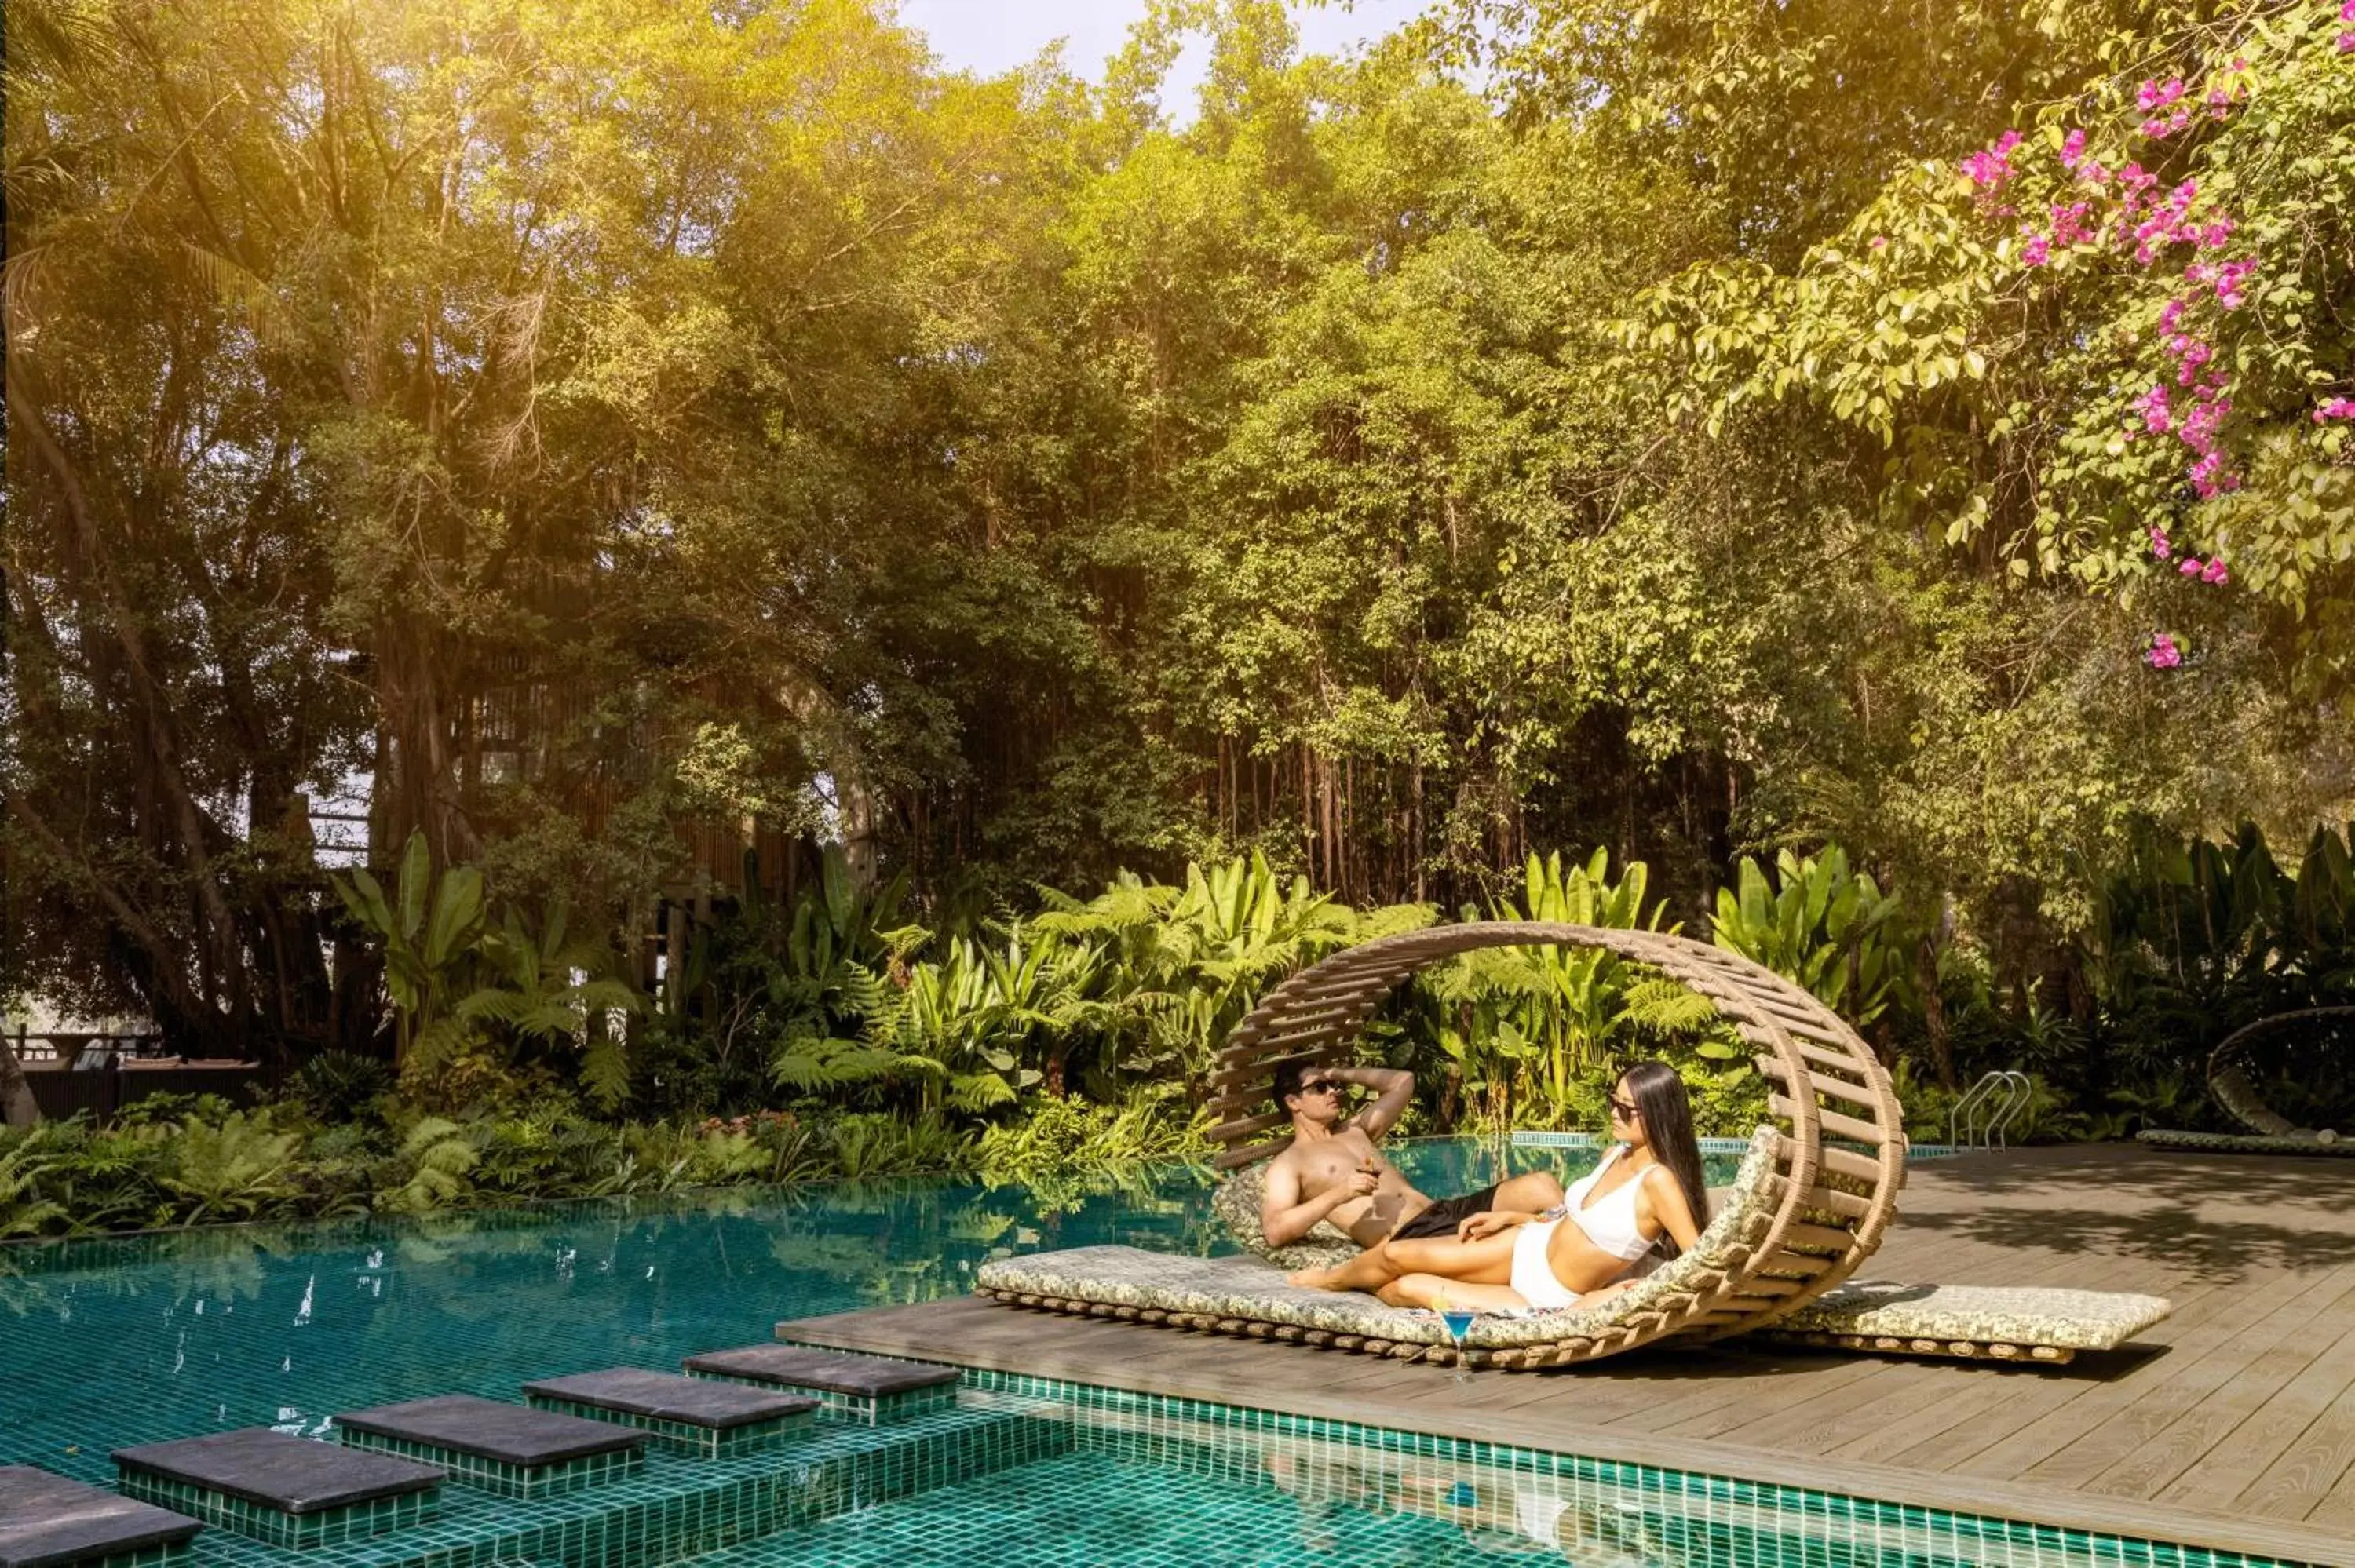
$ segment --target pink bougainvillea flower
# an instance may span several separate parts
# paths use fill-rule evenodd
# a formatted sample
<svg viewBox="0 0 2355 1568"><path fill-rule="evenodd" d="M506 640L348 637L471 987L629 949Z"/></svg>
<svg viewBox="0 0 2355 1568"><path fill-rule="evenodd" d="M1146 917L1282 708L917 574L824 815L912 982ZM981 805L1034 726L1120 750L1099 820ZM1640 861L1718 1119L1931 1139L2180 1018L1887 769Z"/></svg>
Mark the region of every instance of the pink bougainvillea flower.
<svg viewBox="0 0 2355 1568"><path fill-rule="evenodd" d="M2342 397L2330 400L2318 407L2313 412L2312 418L2315 424L2321 424L2328 420L2338 419L2355 419L2355 399Z"/></svg>
<svg viewBox="0 0 2355 1568"><path fill-rule="evenodd" d="M2007 130L1991 148L1973 154L1961 161L1960 171L1982 189L1998 186L2014 174L2008 162L2010 154L2020 144L2022 138L2019 132Z"/></svg>
<svg viewBox="0 0 2355 1568"><path fill-rule="evenodd" d="M2236 310L2245 302L2243 284L2256 264L2254 257L2228 262L2217 270L2214 281L2215 292L2220 304L2226 310Z"/></svg>
<svg viewBox="0 0 2355 1568"><path fill-rule="evenodd" d="M2061 160L2064 168L2074 172L2084 160L2085 132L2081 127L2071 131L2065 139L2061 154Z"/></svg>
<svg viewBox="0 0 2355 1568"><path fill-rule="evenodd" d="M2223 471L2223 453L2211 450L2189 470L2189 477L2196 493L2202 499L2211 499L2219 494L2239 490L2241 483L2240 477Z"/></svg>
<svg viewBox="0 0 2355 1568"><path fill-rule="evenodd" d="M2160 633L2154 636L2151 644L2144 655L2145 662L2155 669L2171 669L2179 666L2182 653L2169 634Z"/></svg>
<svg viewBox="0 0 2355 1568"><path fill-rule="evenodd" d="M2153 387L2133 405L2143 414L2144 429L2150 433L2165 433L2172 429L2172 418L2168 390L2163 383Z"/></svg>
<svg viewBox="0 0 2355 1568"><path fill-rule="evenodd" d="M1869 249L1876 252L1885 249L1890 242L1885 235L1874 235L1869 242Z"/></svg>
<svg viewBox="0 0 2355 1568"><path fill-rule="evenodd" d="M2161 85L2154 79L2145 80L2141 85L2137 98L2137 105L2146 111L2167 107L2183 95L2185 84L2180 78L2175 78Z"/></svg>
<svg viewBox="0 0 2355 1568"><path fill-rule="evenodd" d="M2030 231L2021 250L2022 265L2029 267L2041 267L2046 265L2050 259L2050 242L2044 235Z"/></svg>
<svg viewBox="0 0 2355 1568"><path fill-rule="evenodd" d="M2342 54L2355 53L2355 31L2346 31L2338 35L2336 41L2337 51Z"/></svg>
<svg viewBox="0 0 2355 1568"><path fill-rule="evenodd" d="M2196 556L2187 556L2181 562L2178 568L2179 575L2190 577L2198 577L2203 569L2205 563Z"/></svg>
<svg viewBox="0 0 2355 1568"><path fill-rule="evenodd" d="M2150 548L2154 558L2162 561L2170 559L2172 552L2171 541L2162 528L2155 526L2149 530Z"/></svg>
<svg viewBox="0 0 2355 1568"><path fill-rule="evenodd" d="M2211 559L2200 575L2202 582L2221 585L2229 581L2229 570L2220 556Z"/></svg>

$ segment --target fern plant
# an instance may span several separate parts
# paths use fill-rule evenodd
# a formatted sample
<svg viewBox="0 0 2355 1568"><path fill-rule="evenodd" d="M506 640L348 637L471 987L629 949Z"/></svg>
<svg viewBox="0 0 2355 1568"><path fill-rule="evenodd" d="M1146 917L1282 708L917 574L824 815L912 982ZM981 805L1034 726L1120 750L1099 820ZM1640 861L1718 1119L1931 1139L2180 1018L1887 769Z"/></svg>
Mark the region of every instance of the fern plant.
<svg viewBox="0 0 2355 1568"><path fill-rule="evenodd" d="M459 1124L437 1116L421 1118L404 1138L399 1152L407 1171L406 1179L379 1197L382 1207L406 1213L421 1213L445 1205L464 1196L473 1186L467 1178L481 1158L476 1143Z"/></svg>
<svg viewBox="0 0 2355 1568"><path fill-rule="evenodd" d="M195 1204L185 1215L186 1223L197 1224L209 1217L250 1218L273 1202L296 1192L290 1172L301 1139L295 1134L272 1131L265 1123L240 1110L213 1124L193 1118L183 1123L172 1143L173 1160L160 1179L165 1189Z"/></svg>
<svg viewBox="0 0 2355 1568"><path fill-rule="evenodd" d="M39 1235L53 1223L66 1219L64 1207L42 1195L39 1181L47 1165L33 1139L26 1138L0 1154L0 1238Z"/></svg>

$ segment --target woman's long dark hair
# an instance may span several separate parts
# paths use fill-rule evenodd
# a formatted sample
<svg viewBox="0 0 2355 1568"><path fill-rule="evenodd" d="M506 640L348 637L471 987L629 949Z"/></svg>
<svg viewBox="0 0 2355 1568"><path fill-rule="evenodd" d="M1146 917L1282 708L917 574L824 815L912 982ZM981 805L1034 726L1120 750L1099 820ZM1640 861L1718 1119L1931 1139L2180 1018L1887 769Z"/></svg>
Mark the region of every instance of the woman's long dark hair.
<svg viewBox="0 0 2355 1568"><path fill-rule="evenodd" d="M1701 1160L1692 1125L1687 1091L1679 1075L1667 1064L1653 1059L1635 1065L1623 1074L1619 1081L1637 1108L1646 1139L1656 1160L1672 1172L1682 1191L1697 1227L1708 1225L1709 1204ZM1655 1245L1664 1256L1673 1258L1681 1251L1671 1235L1665 1231Z"/></svg>

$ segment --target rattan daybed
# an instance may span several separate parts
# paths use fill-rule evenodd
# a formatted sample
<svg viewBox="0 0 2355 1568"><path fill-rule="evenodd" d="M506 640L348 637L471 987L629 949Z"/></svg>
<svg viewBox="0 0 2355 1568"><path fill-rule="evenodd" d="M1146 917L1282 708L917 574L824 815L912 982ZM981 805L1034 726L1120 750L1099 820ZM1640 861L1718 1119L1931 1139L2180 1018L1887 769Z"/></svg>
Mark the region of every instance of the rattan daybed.
<svg viewBox="0 0 2355 1568"><path fill-rule="evenodd" d="M1250 1142L1289 1123L1282 1110L1268 1110L1274 1074L1285 1062L1328 1063L1346 1058L1364 1025L1396 985L1426 962L1480 948L1546 944L1604 948L1649 966L1709 997L1755 1049L1753 1063L1769 1082L1771 1121L1756 1129L1734 1182L1694 1248L1596 1308L1483 1319L1467 1342L1467 1363L1522 1369L1598 1359L1674 1335L1710 1340L1781 1325L1842 1348L2060 1361L2081 1348L2108 1348L2168 1311L2157 1298L2108 1298L2108 1310L2091 1309L2096 1292L2011 1292L1964 1300L1950 1287L1882 1287L1831 1297L1880 1243L1903 1182L1905 1148L1900 1109L1887 1074L1854 1032L1808 992L1740 956L1665 933L1534 922L1486 922L1441 927L1375 940L1317 963L1278 986L1235 1030L1213 1067L1211 1110L1231 1118L1212 1129L1220 1169L1248 1168L1289 1146L1289 1134ZM1189 1258L1101 1246L993 1261L978 1272L977 1291L1010 1304L1416 1359L1454 1361L1437 1318L1361 1296L1297 1289L1284 1283L1281 1266L1256 1258ZM1247 1245L1256 1237L1256 1201L1222 1193L1220 1210ZM1290 1266L1355 1248L1336 1232L1324 1246L1269 1254ZM2066 1297L2081 1315L2041 1311Z"/></svg>
<svg viewBox="0 0 2355 1568"><path fill-rule="evenodd" d="M2355 1139L2342 1139L2334 1130L2300 1128L2265 1102L2249 1075L2250 1047L2258 1036L2296 1022L2355 1016L2355 1006L2326 1006L2275 1014L2233 1032L2212 1051L2207 1066L2207 1086L2217 1106L2247 1130L2241 1133L2207 1133L2169 1129L2147 1129L2137 1134L2138 1140L2155 1147L2180 1151L2285 1154L2312 1156L2355 1156Z"/></svg>

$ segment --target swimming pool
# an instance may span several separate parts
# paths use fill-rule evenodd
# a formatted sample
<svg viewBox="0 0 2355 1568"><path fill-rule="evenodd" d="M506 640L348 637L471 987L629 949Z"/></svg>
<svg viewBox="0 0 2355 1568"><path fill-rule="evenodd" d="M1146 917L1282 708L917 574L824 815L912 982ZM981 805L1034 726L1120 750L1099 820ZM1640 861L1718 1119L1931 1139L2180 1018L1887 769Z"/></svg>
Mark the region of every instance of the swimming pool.
<svg viewBox="0 0 2355 1568"><path fill-rule="evenodd" d="M396 1221L208 1230L0 1251L0 1457L110 1485L114 1447L256 1425L324 1436L336 1411L454 1391L512 1400L524 1380L610 1366L674 1367L684 1354L769 1340L777 1320L965 1292L979 1263L1002 1252L1115 1242L1197 1254L1230 1250L1210 1215L1209 1173L1177 1165L1137 1171L1051 1200L1025 1189L915 1181L774 1192L741 1189ZM2238 1563L2203 1552L2153 1555L2003 1526L1957 1528L1913 1509L1866 1520L1775 1489L1426 1437L975 1373L957 1410L884 1429L827 1428L787 1453L709 1461L657 1456L632 1482L526 1503L449 1489L435 1523L302 1555L336 1568L562 1561L634 1568L697 1557L717 1568L898 1562L1150 1563L1423 1563L1539 1548L1538 1533L1579 1563L1892 1568L1999 1562L2042 1568L2085 1563ZM1398 1147L1397 1160L1426 1191L1456 1192L1578 1152L1433 1139ZM291 1554L215 1529L197 1539L190 1568L279 1568Z"/></svg>
<svg viewBox="0 0 2355 1568"><path fill-rule="evenodd" d="M964 1293L979 1263L1011 1251L1114 1243L1200 1254L1232 1251L1209 1206L1213 1179L1202 1167L1167 1164L1093 1181L1084 1192L1054 1202L1023 1188L915 1180L779 1190L733 1189L437 1216L274 1227L236 1226L0 1250L0 1325L12 1347L0 1389L0 1462L31 1463L95 1482L112 1481L112 1448L256 1424L315 1434L336 1411L451 1391L509 1398L524 1380L613 1365L672 1367L687 1353L768 1340L777 1320ZM1408 1175L1435 1192L1461 1191L1496 1179L1497 1150L1465 1139L1403 1141L1391 1151ZM1554 1168L1556 1150L1514 1149L1509 1170Z"/></svg>

